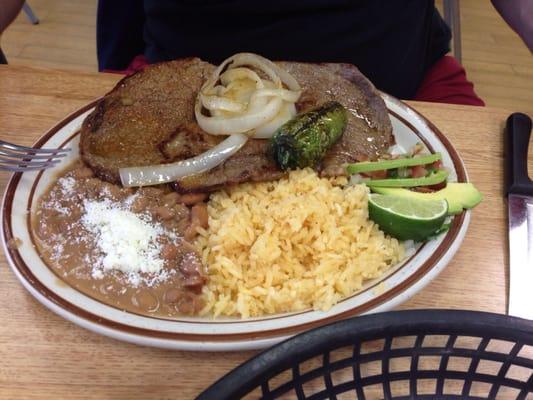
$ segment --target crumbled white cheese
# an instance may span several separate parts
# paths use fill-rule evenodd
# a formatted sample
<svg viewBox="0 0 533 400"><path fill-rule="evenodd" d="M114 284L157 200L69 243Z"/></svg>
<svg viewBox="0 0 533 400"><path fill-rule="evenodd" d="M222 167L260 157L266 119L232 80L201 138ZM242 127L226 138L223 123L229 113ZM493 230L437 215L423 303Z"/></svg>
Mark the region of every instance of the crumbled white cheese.
<svg viewBox="0 0 533 400"><path fill-rule="evenodd" d="M75 179L72 177L63 177L58 180L58 182L61 186L63 195L68 195L73 193L74 187L76 183Z"/></svg>
<svg viewBox="0 0 533 400"><path fill-rule="evenodd" d="M128 210L122 209L118 204L106 199L99 201L84 200L84 207L85 211L81 219L83 226L97 238L96 243L99 250L104 254L102 264L104 271L113 270L119 270L130 275L134 284L138 273L148 273L152 274L161 272L164 262L160 257L161 247L156 238L165 232L160 225L143 220L140 216ZM99 272L93 270L93 277L102 276Z"/></svg>
<svg viewBox="0 0 533 400"><path fill-rule="evenodd" d="M124 200L124 204L127 208L131 208L132 205L137 198L139 194L139 192L137 192L129 196Z"/></svg>
<svg viewBox="0 0 533 400"><path fill-rule="evenodd" d="M91 275L94 279L102 279L104 278L104 274L102 270L101 269L93 268Z"/></svg>

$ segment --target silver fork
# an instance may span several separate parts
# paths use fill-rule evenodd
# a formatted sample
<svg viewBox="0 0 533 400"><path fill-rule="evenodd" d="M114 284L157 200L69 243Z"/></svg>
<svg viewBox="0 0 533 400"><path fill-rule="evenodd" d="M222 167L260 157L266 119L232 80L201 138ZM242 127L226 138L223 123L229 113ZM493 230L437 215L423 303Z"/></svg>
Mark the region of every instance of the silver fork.
<svg viewBox="0 0 533 400"><path fill-rule="evenodd" d="M13 144L0 140L0 170L16 172L22 172L40 170L49 168L55 165L61 161L61 158L66 156L70 150L70 148L60 149L48 149L27 147Z"/></svg>

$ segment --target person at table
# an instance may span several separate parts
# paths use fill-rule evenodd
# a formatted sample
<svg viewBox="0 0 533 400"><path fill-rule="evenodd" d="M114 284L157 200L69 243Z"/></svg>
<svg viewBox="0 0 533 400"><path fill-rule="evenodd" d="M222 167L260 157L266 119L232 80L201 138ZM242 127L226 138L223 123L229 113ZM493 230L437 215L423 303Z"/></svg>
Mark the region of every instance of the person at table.
<svg viewBox="0 0 533 400"><path fill-rule="evenodd" d="M354 64L381 90L400 98L480 105L484 104L474 91L473 86L466 78L465 71L455 59L446 55L449 51L450 31L436 9L432 0L361 0L357 1L337 0L311 0L295 1L273 0L262 2L259 8L256 2L240 0L194 0L99 0L97 38L99 65L101 70L139 69L146 64L184 57L195 56L216 64L235 53L246 51L258 53L270 59L313 62L340 62Z"/></svg>
<svg viewBox="0 0 533 400"><path fill-rule="evenodd" d="M401 98L464 104L482 105L483 101L477 96L462 67L454 58L445 54L449 51L450 31L435 8L433 0L307 0L288 2L281 0L272 0L261 4L240 0L99 0L97 32L99 69L133 71L149 63L196 55L215 64L235 52L253 51L272 59L319 62L345 62L355 64L379 89ZM529 0L491 0L497 9L529 47L533 49L533 2ZM24 2L20 0L2 0L0 7L0 34L14 18Z"/></svg>
<svg viewBox="0 0 533 400"><path fill-rule="evenodd" d="M216 65L231 54L244 51L256 52L270 59L317 62L342 62L354 64L381 90L400 98L463 104L484 105L483 101L476 94L461 65L449 54L450 31L435 8L434 1L422 0L316 0L294 1L274 0L260 3L241 0L179 0L100 0L98 11L98 54L100 70L118 70L135 71L147 64L195 55ZM515 16L506 20L517 26L524 25L517 16L517 10L528 8L527 1L516 0L511 8L508 1L492 0L499 5L499 10Z"/></svg>

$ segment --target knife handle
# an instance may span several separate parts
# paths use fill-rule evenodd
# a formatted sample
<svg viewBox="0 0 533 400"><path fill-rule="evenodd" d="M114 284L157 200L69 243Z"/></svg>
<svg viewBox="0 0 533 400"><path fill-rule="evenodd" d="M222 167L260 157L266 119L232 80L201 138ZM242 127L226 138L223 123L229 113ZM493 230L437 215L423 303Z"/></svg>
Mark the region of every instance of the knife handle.
<svg viewBox="0 0 533 400"><path fill-rule="evenodd" d="M532 121L527 115L520 113L513 113L507 118L506 131L504 136L506 152L504 159L505 175L505 189L506 195L512 194L533 195L533 183L528 175L528 147L532 125Z"/></svg>

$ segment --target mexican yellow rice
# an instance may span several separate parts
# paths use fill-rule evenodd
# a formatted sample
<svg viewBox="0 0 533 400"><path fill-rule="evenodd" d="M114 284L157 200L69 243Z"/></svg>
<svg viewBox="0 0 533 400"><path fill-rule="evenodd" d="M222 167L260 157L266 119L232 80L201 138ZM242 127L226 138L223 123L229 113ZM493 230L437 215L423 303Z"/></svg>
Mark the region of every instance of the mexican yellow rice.
<svg viewBox="0 0 533 400"><path fill-rule="evenodd" d="M201 231L196 244L201 251L203 263L207 266L209 279L203 293L206 305L201 314L217 316L239 316L244 318L306 309L327 310L339 301L360 289L365 281L379 276L404 257L404 248L398 241L385 235L368 217L367 201L368 189L365 185L348 186L346 178L321 178L311 169L291 171L287 178L272 182L243 184L214 193L208 202L209 228Z"/></svg>

